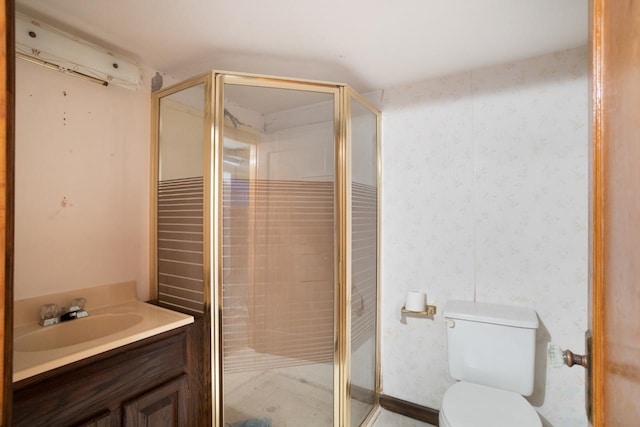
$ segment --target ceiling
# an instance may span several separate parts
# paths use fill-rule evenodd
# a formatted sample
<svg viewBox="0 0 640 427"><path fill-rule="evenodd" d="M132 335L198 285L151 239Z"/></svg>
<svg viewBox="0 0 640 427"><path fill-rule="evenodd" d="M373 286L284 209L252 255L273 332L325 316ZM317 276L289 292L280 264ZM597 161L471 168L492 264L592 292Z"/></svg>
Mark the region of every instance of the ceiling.
<svg viewBox="0 0 640 427"><path fill-rule="evenodd" d="M347 83L362 92L387 88L466 70L520 59L587 44L588 9L586 0L368 0L28 0L16 0L16 10L121 54L162 73L181 79L212 69L257 73Z"/></svg>

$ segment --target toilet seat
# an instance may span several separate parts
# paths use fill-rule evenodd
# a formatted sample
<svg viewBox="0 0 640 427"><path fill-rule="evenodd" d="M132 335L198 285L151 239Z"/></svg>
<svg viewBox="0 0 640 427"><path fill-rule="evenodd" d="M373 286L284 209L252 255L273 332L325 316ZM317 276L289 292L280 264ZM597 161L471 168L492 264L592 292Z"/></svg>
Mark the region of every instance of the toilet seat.
<svg viewBox="0 0 640 427"><path fill-rule="evenodd" d="M519 394L482 385L461 381L450 387L444 395L440 413L441 427L477 427L481 426L502 427L542 427L541 420L534 408Z"/></svg>

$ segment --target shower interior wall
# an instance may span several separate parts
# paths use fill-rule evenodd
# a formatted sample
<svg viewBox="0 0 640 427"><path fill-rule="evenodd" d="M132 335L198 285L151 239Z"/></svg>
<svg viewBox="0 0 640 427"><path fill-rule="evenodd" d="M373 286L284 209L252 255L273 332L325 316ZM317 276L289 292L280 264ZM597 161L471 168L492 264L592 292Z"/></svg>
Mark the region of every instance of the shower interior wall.
<svg viewBox="0 0 640 427"><path fill-rule="evenodd" d="M334 317L334 260L335 234L333 121L309 124L308 114L298 115L296 110L264 115L260 126L244 133L258 132L255 158L255 182L247 182L246 175L230 177L227 206L231 210L224 214L227 221L223 238L232 258L224 269L224 329L233 333L224 336L225 372L256 369L261 365L270 366L276 364L333 363ZM250 346L259 354L233 356L233 347L248 345L238 339L243 336L250 338ZM243 123L247 111L238 112L230 102L225 102L225 108ZM332 117L333 103L326 103L319 108ZM277 355L286 357L274 359L263 355ZM251 202L254 209L246 209ZM304 228L299 221L306 221Z"/></svg>

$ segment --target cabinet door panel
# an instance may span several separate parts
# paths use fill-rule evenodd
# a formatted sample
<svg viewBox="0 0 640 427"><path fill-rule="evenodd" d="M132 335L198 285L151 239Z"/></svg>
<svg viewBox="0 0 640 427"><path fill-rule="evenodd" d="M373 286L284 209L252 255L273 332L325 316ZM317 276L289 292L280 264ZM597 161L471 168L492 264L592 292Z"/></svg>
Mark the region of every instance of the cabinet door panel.
<svg viewBox="0 0 640 427"><path fill-rule="evenodd" d="M124 404L124 427L178 427L187 425L186 416L187 376L183 375L169 382L148 392L134 400L128 402Z"/></svg>
<svg viewBox="0 0 640 427"><path fill-rule="evenodd" d="M110 412L105 412L99 415L94 417L88 421L79 424L77 427L117 427L121 426L121 413L119 407L116 411Z"/></svg>

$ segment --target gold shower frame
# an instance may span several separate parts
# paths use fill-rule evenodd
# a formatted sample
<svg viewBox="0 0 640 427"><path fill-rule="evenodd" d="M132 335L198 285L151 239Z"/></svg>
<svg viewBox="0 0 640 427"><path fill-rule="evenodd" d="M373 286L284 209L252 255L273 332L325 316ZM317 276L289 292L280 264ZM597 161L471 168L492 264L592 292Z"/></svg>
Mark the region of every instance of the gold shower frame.
<svg viewBox="0 0 640 427"><path fill-rule="evenodd" d="M204 296L203 307L206 325L211 345L204 349L204 354L210 365L212 424L217 427L222 426L223 386L221 354L222 302L222 244L219 234L222 224L221 207L222 158L224 111L224 85L228 84L326 93L334 95L334 118L336 209L337 226L335 266L334 371L334 427L350 427L351 289L351 218L348 214L351 210L351 146L349 142L351 129L351 104L353 99L376 116L377 219L376 306L375 403L361 424L366 425L371 419L379 406L378 398L381 390L380 375L380 303L381 189L381 113L367 99L345 84L214 70L188 79L152 94L150 185L150 294L152 301L157 299L158 280L157 269L157 206L160 118L160 99L200 84L204 85L205 100L204 104L203 157L204 184L203 241Z"/></svg>

